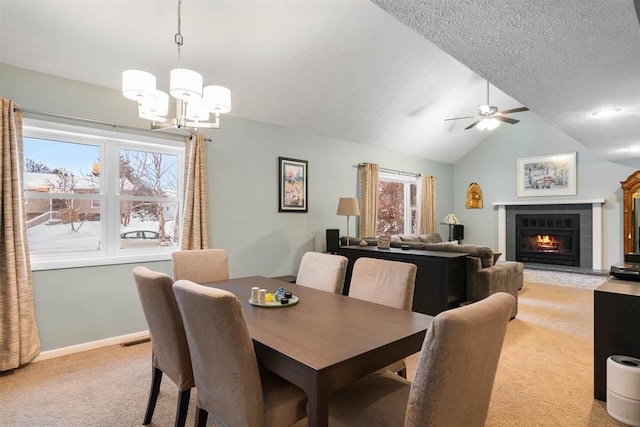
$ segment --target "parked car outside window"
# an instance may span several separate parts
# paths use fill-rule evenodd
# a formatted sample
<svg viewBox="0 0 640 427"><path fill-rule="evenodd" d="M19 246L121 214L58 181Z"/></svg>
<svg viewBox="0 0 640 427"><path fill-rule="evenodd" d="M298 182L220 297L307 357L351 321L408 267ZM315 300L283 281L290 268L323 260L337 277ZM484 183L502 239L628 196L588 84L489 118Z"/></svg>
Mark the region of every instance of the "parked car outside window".
<svg viewBox="0 0 640 427"><path fill-rule="evenodd" d="M135 231L131 231L125 232L120 235L122 248L149 247L156 247L161 246L158 232L147 230L139 230Z"/></svg>

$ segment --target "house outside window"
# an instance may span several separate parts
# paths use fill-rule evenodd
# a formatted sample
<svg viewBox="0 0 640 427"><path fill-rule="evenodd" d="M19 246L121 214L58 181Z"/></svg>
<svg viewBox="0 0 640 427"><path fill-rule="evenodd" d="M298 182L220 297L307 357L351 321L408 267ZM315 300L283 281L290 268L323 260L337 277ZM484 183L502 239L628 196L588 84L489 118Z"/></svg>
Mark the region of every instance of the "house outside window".
<svg viewBox="0 0 640 427"><path fill-rule="evenodd" d="M34 121L29 121L38 125L24 125L24 179L23 183L29 245L34 269L42 269L162 259L169 259L171 251L179 247L180 233L179 218L182 183L184 148L182 144L113 132Z"/></svg>
<svg viewBox="0 0 640 427"><path fill-rule="evenodd" d="M379 188L378 215L376 231L377 235L408 234L416 234L416 202L417 180L415 176L408 176L395 174L381 173L379 175Z"/></svg>

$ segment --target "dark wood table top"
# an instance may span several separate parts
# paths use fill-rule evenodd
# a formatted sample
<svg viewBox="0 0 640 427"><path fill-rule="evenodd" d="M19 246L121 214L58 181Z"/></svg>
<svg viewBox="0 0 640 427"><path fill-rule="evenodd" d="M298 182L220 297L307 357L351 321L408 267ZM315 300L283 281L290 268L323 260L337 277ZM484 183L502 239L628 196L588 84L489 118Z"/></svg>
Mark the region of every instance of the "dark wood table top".
<svg viewBox="0 0 640 427"><path fill-rule="evenodd" d="M420 350L424 337L433 317L419 313L407 311L263 277L256 276L209 283L205 285L227 290L235 294L242 303L243 311L260 363L305 390L309 399L309 426L325 426L328 419L328 402L333 391L358 379ZM268 308L252 306L248 303L253 285L274 293L282 286L300 299L296 305L280 308Z"/></svg>

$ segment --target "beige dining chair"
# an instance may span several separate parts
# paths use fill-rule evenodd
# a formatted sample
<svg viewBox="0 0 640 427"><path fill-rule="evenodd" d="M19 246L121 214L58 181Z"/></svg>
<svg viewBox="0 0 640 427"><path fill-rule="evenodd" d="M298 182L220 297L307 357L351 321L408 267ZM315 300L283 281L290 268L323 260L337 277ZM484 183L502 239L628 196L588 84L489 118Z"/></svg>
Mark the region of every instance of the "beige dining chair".
<svg viewBox="0 0 640 427"><path fill-rule="evenodd" d="M164 373L178 386L179 394L175 423L175 427L181 427L185 425L191 390L194 386L194 381L190 356L182 320L172 289L173 279L164 273L155 272L145 267L139 266L132 270L143 311L148 324L152 347L152 380L148 403L143 423L145 425L151 422L160 388L161 381Z"/></svg>
<svg viewBox="0 0 640 427"><path fill-rule="evenodd" d="M316 252L306 252L302 258L296 280L296 285L300 285L338 294L342 293L348 260L346 257L338 255L320 253Z"/></svg>
<svg viewBox="0 0 640 427"><path fill-rule="evenodd" d="M173 276L175 280L190 280L197 283L213 282L229 279L228 261L227 252L223 249L204 249L200 250L187 250L177 251L172 253L172 260Z"/></svg>
<svg viewBox="0 0 640 427"><path fill-rule="evenodd" d="M352 426L407 427L430 426L465 427L479 427L485 424L495 376L510 314L515 300L511 294L499 292L473 304L439 313L432 321L424 340L413 383L387 371L380 371L333 393L330 405L330 427Z"/></svg>
<svg viewBox="0 0 640 427"><path fill-rule="evenodd" d="M302 390L274 374L259 371L257 360L251 337L242 312L241 305L237 297L228 291L200 285L187 280L175 281L173 288L182 317L192 358L197 394L196 426L205 427L209 412L228 426L289 426L306 416L306 395Z"/></svg>
<svg viewBox="0 0 640 427"><path fill-rule="evenodd" d="M417 269L416 265L404 262L392 261L361 257L354 263L348 296L360 299L393 307L406 310L412 310L413 296ZM406 361L403 359L383 369L398 373L402 377L406 378Z"/></svg>

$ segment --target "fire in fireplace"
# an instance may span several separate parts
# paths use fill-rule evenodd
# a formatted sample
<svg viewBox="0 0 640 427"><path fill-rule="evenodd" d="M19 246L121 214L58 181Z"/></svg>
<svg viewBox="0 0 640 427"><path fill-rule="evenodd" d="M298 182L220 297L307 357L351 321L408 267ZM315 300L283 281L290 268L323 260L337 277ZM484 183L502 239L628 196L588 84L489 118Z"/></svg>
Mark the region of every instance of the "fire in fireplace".
<svg viewBox="0 0 640 427"><path fill-rule="evenodd" d="M516 261L576 266L580 266L579 247L579 230L580 218L579 214L540 214L532 215L522 214L516 216Z"/></svg>

